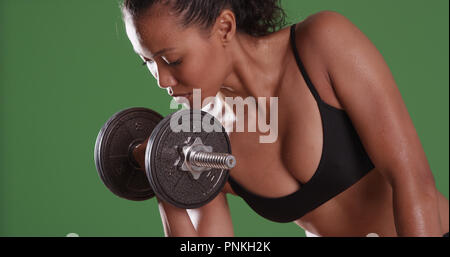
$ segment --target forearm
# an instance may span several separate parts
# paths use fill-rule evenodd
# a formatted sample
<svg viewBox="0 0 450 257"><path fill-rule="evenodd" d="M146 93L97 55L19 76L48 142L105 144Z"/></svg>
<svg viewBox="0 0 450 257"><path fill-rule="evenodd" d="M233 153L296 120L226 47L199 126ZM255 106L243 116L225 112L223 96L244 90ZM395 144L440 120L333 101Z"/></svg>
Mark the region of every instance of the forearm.
<svg viewBox="0 0 450 257"><path fill-rule="evenodd" d="M434 185L409 186L404 184L393 186L393 202L395 222L398 236L442 236L440 217L439 212L437 191Z"/></svg>

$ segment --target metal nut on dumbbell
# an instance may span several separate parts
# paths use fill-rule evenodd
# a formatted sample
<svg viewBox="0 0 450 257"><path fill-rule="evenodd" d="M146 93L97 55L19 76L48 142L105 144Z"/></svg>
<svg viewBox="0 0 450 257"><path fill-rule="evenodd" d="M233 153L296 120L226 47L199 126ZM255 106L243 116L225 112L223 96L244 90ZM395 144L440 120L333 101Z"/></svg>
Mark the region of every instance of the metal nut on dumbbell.
<svg viewBox="0 0 450 257"><path fill-rule="evenodd" d="M183 153L183 162L180 170L191 172L193 178L197 180L200 177L201 173L210 170L211 168L222 169L231 169L236 165L236 160L234 156L230 154L222 153L213 153L212 147L204 145L201 138L196 138L192 144L184 146L182 151ZM181 160L178 158L177 162Z"/></svg>
<svg viewBox="0 0 450 257"><path fill-rule="evenodd" d="M120 197L136 201L152 198L155 194L160 198L181 208L197 208L211 201L221 190L227 181L229 170L236 164L236 160L231 154L231 148L228 136L218 121L208 113L202 111L200 115L194 115L192 110L183 110L175 113L163 119L160 115L151 110L143 108L132 108L117 113L103 126L96 140L95 153L95 162L100 178L111 191ZM170 127L170 121L180 122L187 117L192 126L200 117L214 122L215 126L221 128L218 132L207 132L202 129L174 132Z"/></svg>

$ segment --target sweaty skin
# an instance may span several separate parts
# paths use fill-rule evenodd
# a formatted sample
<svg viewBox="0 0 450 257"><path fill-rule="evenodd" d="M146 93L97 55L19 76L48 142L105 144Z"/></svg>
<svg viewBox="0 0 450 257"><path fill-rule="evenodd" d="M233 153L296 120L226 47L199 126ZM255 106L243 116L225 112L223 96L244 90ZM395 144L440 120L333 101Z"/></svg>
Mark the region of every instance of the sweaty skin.
<svg viewBox="0 0 450 257"><path fill-rule="evenodd" d="M347 111L369 155L377 168L345 191L294 222L309 232L321 236L364 236L373 233L383 236L441 236L449 230L448 201L435 187L433 177L421 145L400 94L386 64L369 40L346 19L335 12L322 12L311 16L297 25L296 40L298 50L304 64L323 101L332 106ZM125 13L124 18L128 36L137 54L144 60L159 86L173 96L187 96L192 105L192 98L188 95L195 89L202 89L202 98L220 95L228 97L279 97L278 140L271 144L259 144L260 132L238 132L229 133L234 155L238 161L236 167L231 170L232 177L249 191L265 197L281 197L299 190L298 180L305 184L312 177L318 166L322 151L322 126L318 107L298 68L289 44L289 26L259 39L237 31L234 14L227 9L222 12L208 35L195 26L183 28L176 23L178 18L171 13L168 6L156 5L137 18L133 18ZM167 203L159 201L159 206L166 236L232 236L234 231L225 194L234 194L228 182L222 193L210 203L198 209L188 210L179 209ZM161 55L153 56L163 48L172 48ZM220 109L209 110L214 115ZM340 36L333 35L334 29Z"/></svg>

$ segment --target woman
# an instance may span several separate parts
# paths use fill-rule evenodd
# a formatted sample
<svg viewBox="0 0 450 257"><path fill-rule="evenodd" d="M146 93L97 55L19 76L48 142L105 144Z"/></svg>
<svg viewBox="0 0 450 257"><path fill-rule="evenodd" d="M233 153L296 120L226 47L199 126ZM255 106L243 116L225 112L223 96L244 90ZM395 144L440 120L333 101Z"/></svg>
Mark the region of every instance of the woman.
<svg viewBox="0 0 450 257"><path fill-rule="evenodd" d="M161 201L159 205L165 233L169 236L232 236L234 232L225 194L239 195L261 216L276 222L294 222L311 234L322 236L364 236L375 233L380 236L441 236L449 230L448 200L436 190L434 179L419 139L391 72L375 46L346 18L335 12L320 12L299 23L274 32L275 28L283 24L284 13L276 0L219 0L215 1L195 0L125 0L122 8L128 36L137 54L141 56L160 86L174 97L187 97L192 104L192 89L201 89L202 99L215 96L228 97L278 97L278 138L273 144L259 144L260 131L228 133L238 164L230 171L230 178L223 191L210 203L196 210L183 210Z"/></svg>

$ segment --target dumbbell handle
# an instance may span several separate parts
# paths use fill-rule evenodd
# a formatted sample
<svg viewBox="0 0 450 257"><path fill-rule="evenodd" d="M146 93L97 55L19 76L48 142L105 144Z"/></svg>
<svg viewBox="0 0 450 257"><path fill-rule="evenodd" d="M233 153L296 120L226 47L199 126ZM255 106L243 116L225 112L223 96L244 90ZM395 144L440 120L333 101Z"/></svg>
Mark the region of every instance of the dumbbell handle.
<svg viewBox="0 0 450 257"><path fill-rule="evenodd" d="M139 170L146 172L145 171L145 155L146 149L148 142L149 139L146 140L146 141L138 145L134 148L132 153L133 153L134 160L136 161L139 166Z"/></svg>
<svg viewBox="0 0 450 257"><path fill-rule="evenodd" d="M189 160L192 165L198 167L210 168L223 169L230 169L234 167L236 163L236 159L233 155L224 153L213 153L205 152L199 151L201 152L195 152L191 153ZM139 170L145 171L145 156L146 148L148 143L148 139L143 143L138 145L134 148L133 153L134 160L139 164Z"/></svg>

